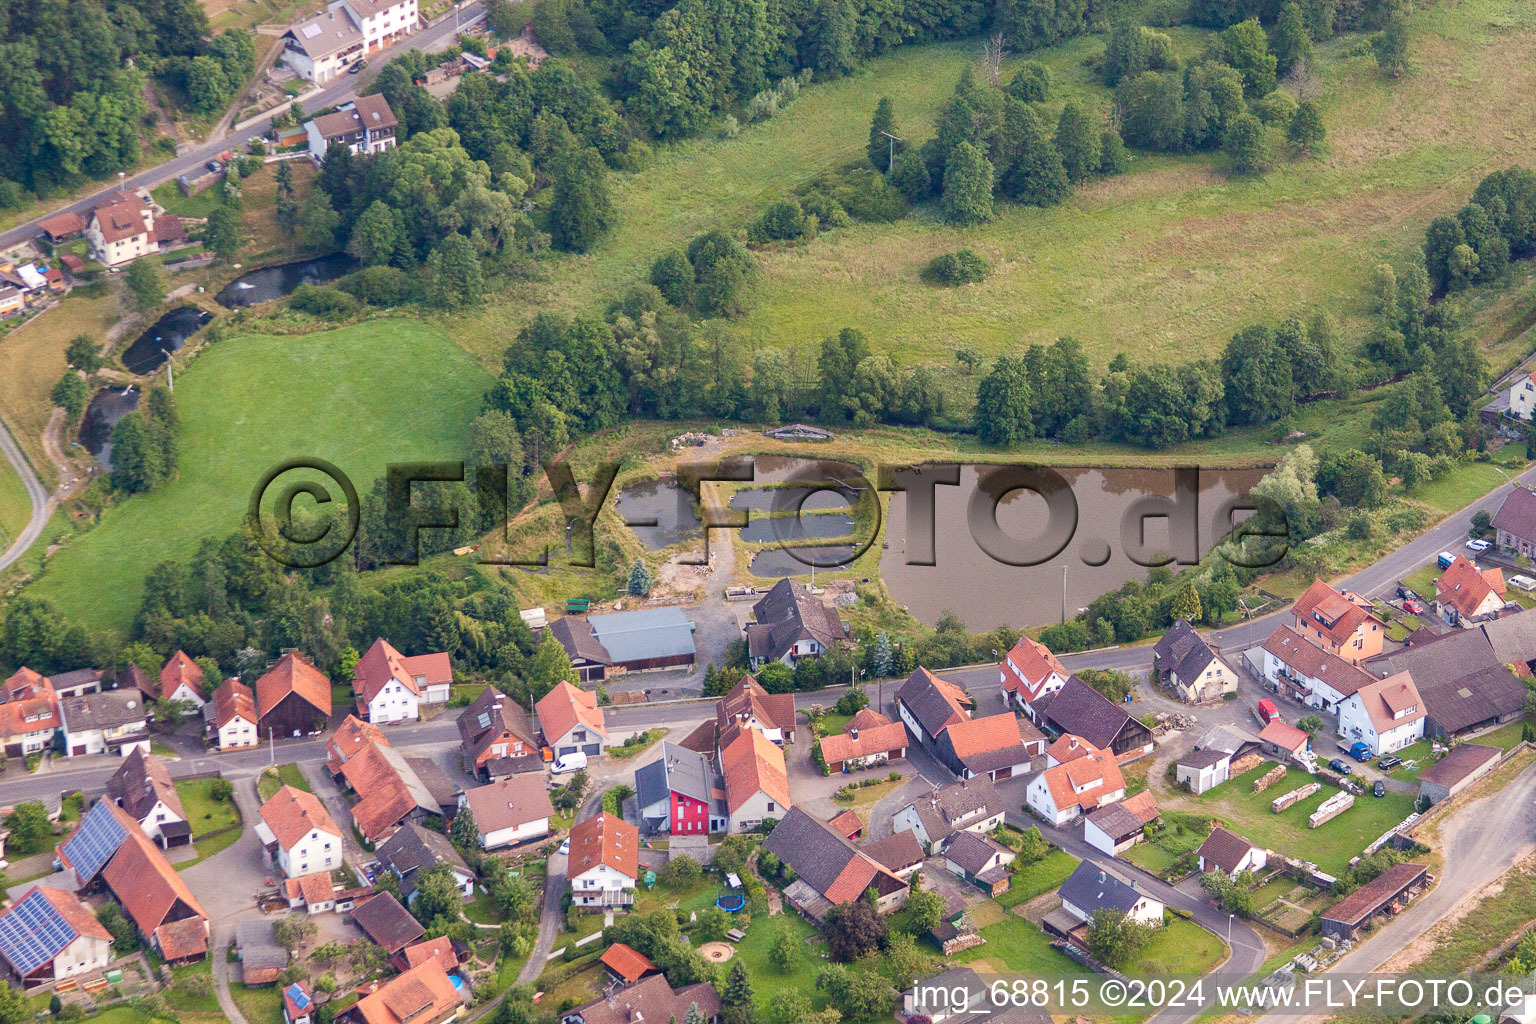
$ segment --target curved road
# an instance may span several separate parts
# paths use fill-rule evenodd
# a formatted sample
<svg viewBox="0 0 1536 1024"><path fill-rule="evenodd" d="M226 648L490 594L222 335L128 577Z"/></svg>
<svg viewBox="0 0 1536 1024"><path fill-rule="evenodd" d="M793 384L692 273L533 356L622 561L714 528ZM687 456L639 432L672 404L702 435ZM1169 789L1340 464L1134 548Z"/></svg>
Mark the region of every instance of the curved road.
<svg viewBox="0 0 1536 1024"><path fill-rule="evenodd" d="M11 463L26 488L31 504L31 512L27 525L0 557L0 570L7 568L18 560L40 536L53 510L54 504L51 497L17 444L8 427L0 421L0 448Z"/></svg>

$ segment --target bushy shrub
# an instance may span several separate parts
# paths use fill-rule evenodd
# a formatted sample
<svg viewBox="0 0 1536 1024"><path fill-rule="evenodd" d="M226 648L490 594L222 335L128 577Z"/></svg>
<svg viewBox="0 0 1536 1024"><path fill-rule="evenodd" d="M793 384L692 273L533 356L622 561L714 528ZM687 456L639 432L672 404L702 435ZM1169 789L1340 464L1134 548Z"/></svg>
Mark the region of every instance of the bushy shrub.
<svg viewBox="0 0 1536 1024"><path fill-rule="evenodd" d="M1297 110L1298 104L1289 94L1277 90L1249 104L1249 109L1266 125L1283 129L1289 125Z"/></svg>
<svg viewBox="0 0 1536 1024"><path fill-rule="evenodd" d="M925 276L932 282L947 286L954 286L981 282L988 276L990 269L985 260L968 247L936 256L925 269Z"/></svg>
<svg viewBox="0 0 1536 1024"><path fill-rule="evenodd" d="M793 199L773 204L756 220L748 227L748 239L755 243L786 240L798 238L807 233L807 218L800 204Z"/></svg>
<svg viewBox="0 0 1536 1024"><path fill-rule="evenodd" d="M827 229L846 227L852 223L852 219L847 210L832 196L820 190L814 190L800 200L801 206L805 213L816 218L820 228Z"/></svg>
<svg viewBox="0 0 1536 1024"><path fill-rule="evenodd" d="M337 282L336 287L364 304L382 307L393 307L409 301L411 297L411 279L406 272L396 267L381 265L364 268L347 275Z"/></svg>
<svg viewBox="0 0 1536 1024"><path fill-rule="evenodd" d="M334 287L304 284L297 287L290 297L290 307L321 319L341 320L357 314L362 307L355 297Z"/></svg>

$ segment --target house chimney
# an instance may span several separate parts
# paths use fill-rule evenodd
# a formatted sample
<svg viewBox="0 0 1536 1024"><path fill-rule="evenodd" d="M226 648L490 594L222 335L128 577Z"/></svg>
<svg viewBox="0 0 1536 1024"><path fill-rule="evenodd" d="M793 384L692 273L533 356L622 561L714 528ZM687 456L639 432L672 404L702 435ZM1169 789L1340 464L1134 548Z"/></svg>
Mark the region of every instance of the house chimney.
<svg viewBox="0 0 1536 1024"><path fill-rule="evenodd" d="M1106 873L1101 869L1098 873L1098 882L1101 884L1105 883L1106 879Z"/></svg>
<svg viewBox="0 0 1536 1024"><path fill-rule="evenodd" d="M859 735L859 731L857 727L852 727L849 731L851 739L858 740Z"/></svg>

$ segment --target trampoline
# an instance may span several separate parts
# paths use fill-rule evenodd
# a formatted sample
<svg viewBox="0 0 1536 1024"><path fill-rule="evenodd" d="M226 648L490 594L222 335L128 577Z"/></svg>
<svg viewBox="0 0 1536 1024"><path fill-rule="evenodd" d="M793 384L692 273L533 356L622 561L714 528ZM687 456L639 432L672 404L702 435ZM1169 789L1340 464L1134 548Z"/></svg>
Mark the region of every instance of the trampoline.
<svg viewBox="0 0 1536 1024"><path fill-rule="evenodd" d="M744 908L746 901L744 895L737 893L726 893L717 898L716 903L717 907L731 913L738 912Z"/></svg>

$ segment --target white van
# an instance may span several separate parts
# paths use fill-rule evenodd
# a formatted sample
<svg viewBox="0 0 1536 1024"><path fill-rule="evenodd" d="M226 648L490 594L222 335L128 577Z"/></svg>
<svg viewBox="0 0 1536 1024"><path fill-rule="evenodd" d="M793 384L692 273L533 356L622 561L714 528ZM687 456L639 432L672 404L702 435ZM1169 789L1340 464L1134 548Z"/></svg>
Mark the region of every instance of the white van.
<svg viewBox="0 0 1536 1024"><path fill-rule="evenodd" d="M587 755L583 752L579 751L563 755L554 760L551 766L551 775L557 775L575 772L586 768L588 761Z"/></svg>
<svg viewBox="0 0 1536 1024"><path fill-rule="evenodd" d="M1523 575L1514 575L1509 578L1508 583L1523 591L1536 591L1536 580L1531 577Z"/></svg>

